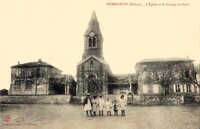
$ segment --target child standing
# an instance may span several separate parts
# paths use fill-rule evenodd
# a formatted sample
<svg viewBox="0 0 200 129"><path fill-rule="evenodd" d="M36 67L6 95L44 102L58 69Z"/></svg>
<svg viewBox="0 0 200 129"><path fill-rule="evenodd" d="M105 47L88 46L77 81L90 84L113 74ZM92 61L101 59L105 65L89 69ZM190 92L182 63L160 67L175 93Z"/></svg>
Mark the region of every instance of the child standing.
<svg viewBox="0 0 200 129"><path fill-rule="evenodd" d="M107 112L107 117L108 115L111 116L111 110L112 106L110 100L109 102L109 98L108 97L105 103L105 108Z"/></svg>
<svg viewBox="0 0 200 129"><path fill-rule="evenodd" d="M99 96L98 104L99 110L99 116L103 116L104 114L103 115L104 103L104 99L103 101L102 96Z"/></svg>
<svg viewBox="0 0 200 129"><path fill-rule="evenodd" d="M114 116L118 116L118 106L119 106L116 99L115 101L114 99L113 108L114 112Z"/></svg>
<svg viewBox="0 0 200 129"><path fill-rule="evenodd" d="M126 99L125 101L124 96L123 94L120 98L120 104L121 112L121 116L125 116L126 104Z"/></svg>
<svg viewBox="0 0 200 129"><path fill-rule="evenodd" d="M92 105L93 115L96 116L97 106L98 103L96 97L97 99L97 96L93 96L92 103Z"/></svg>
<svg viewBox="0 0 200 129"><path fill-rule="evenodd" d="M90 96L89 92L83 102L84 108L85 112L86 110L86 114L88 117L90 112L90 116L94 116L92 114L92 105L91 100L89 96Z"/></svg>

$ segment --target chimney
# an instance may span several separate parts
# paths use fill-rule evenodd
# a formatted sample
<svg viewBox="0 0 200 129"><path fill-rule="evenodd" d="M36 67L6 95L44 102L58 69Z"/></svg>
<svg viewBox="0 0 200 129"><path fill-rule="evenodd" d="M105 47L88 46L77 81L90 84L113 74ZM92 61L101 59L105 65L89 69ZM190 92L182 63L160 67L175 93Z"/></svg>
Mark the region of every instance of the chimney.
<svg viewBox="0 0 200 129"><path fill-rule="evenodd" d="M40 59L38 59L38 62L42 62L42 60Z"/></svg>
<svg viewBox="0 0 200 129"><path fill-rule="evenodd" d="M20 61L18 61L18 66L20 63Z"/></svg>

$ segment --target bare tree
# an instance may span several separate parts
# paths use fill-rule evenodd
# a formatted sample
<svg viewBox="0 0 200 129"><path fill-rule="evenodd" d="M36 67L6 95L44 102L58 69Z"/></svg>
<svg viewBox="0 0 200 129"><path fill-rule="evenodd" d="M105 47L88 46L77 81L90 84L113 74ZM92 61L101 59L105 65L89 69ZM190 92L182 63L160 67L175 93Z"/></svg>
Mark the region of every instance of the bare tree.
<svg viewBox="0 0 200 129"><path fill-rule="evenodd" d="M129 74L128 77L129 78L127 78L130 83L137 82L138 80L138 78L139 74L137 73L135 74Z"/></svg>
<svg viewBox="0 0 200 129"><path fill-rule="evenodd" d="M147 71L146 82L149 83L157 83L161 85L164 89L164 94L169 94L169 86L173 81L177 79L176 77L177 73L177 70L173 64L169 62L158 62L156 63L147 63L146 66L147 68L146 73Z"/></svg>
<svg viewBox="0 0 200 129"><path fill-rule="evenodd" d="M37 95L37 89L39 85L47 83L46 82L46 80L44 78L44 72L45 74L44 70L43 70L39 67L35 67L32 71L31 75L32 77L31 78L32 82L35 86L35 95Z"/></svg>
<svg viewBox="0 0 200 129"><path fill-rule="evenodd" d="M147 63L146 66L147 70L146 82L149 83L157 83L161 85L164 89L164 94L168 94L169 92L169 86L175 82L176 81L181 82L179 81L186 82L193 82L195 79L197 83L197 81L195 77L193 71L194 73L193 65L189 63L181 62L159 62L155 63Z"/></svg>
<svg viewBox="0 0 200 129"><path fill-rule="evenodd" d="M199 81L200 77L200 64L199 64L195 66L194 69L193 73L192 73L194 78L194 82L200 89L200 79Z"/></svg>

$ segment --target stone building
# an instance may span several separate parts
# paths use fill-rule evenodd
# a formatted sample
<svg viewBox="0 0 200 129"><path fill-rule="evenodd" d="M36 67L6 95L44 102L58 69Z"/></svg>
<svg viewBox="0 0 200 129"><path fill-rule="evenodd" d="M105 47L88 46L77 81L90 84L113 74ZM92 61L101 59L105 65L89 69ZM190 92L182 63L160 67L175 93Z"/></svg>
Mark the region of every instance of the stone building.
<svg viewBox="0 0 200 129"><path fill-rule="evenodd" d="M167 58L163 59L146 59L141 61L136 64L136 69L138 76L138 93L142 95L143 94L148 94L146 95L155 94L191 94L198 93L199 89L195 84L194 81L195 77L194 70L193 60L189 59L181 58Z"/></svg>
<svg viewBox="0 0 200 129"><path fill-rule="evenodd" d="M84 38L84 52L82 56L82 60L78 63L77 68L77 92L76 90L77 95L84 95L87 93L94 94L98 95L99 94L107 95L105 94L124 94L131 90L136 88L129 88L134 86L131 81L128 77L132 77L127 74L128 75L114 75L111 70L109 64L105 62L103 55L103 38L97 18L95 13L94 11L90 19L87 30L85 31ZM134 91L134 94L138 92Z"/></svg>
<svg viewBox="0 0 200 129"><path fill-rule="evenodd" d="M112 73L109 66L105 61L103 55L103 38L95 12L93 12L87 29L84 35L84 52L82 56L82 61L79 62L77 66L77 94L82 95L86 93L97 94L107 94L108 92L108 77L113 75L112 74Z"/></svg>
<svg viewBox="0 0 200 129"><path fill-rule="evenodd" d="M71 86L72 90L73 88L72 87L76 87L72 85L71 84L76 81L70 76L62 75L62 71L55 67L39 59L37 62L31 62L22 64L18 63L18 64L11 67L11 82L9 94L12 95L30 95L59 94L64 94L68 93L69 95L69 90L70 88L64 88Z"/></svg>

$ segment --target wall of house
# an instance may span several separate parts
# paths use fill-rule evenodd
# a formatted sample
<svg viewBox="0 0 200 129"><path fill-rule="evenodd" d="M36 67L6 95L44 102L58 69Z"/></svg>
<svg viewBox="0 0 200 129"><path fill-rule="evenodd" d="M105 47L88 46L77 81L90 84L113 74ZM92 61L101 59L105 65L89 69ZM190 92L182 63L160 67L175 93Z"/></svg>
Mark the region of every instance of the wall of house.
<svg viewBox="0 0 200 129"><path fill-rule="evenodd" d="M166 67L164 64L164 63L168 63L168 64L170 68L169 70L171 70L173 74L173 80L169 83L173 84L169 86L169 93L176 93L174 87L175 84L179 84L181 85L180 90L180 92L184 93L188 93L188 91L186 91L188 83L190 86L191 84L191 91L189 92L196 93L197 93L197 89L195 89L194 82L193 78L186 75L186 71L188 71L188 74L190 74L194 69L192 61L187 62L178 62L174 61L176 62L162 62L158 63L159 62L154 62L148 63L150 62L138 64L136 66L136 72L139 74L138 79L138 93L142 95L143 94L150 94L148 95L155 94L164 94L165 92L164 87L163 87L153 78L152 77L149 71L151 71L150 68L154 68L153 70L157 72L159 72L159 70L162 70L162 67ZM157 70L156 67L154 66L159 66L159 68ZM164 69L163 71L167 69L165 68ZM149 68L149 65L150 66L152 67Z"/></svg>
<svg viewBox="0 0 200 129"><path fill-rule="evenodd" d="M21 87L20 89L15 89L15 85L14 84L11 86L12 88L11 90L10 88L9 95L35 95L36 91L35 93L36 89L35 84L34 86L33 84L31 89L26 89L26 86L24 82L23 84L22 82ZM48 86L48 84L45 84L37 86L37 95L45 94L49 94L50 93L48 89L49 84Z"/></svg>
<svg viewBox="0 0 200 129"><path fill-rule="evenodd" d="M179 94L180 93L198 93L198 86L197 88L195 84L182 84L178 83L180 84L174 84L172 85L173 91L173 93ZM188 89L187 86L191 87Z"/></svg>
<svg viewBox="0 0 200 129"><path fill-rule="evenodd" d="M163 94L164 92L163 87L161 85L157 84L140 84L140 86L138 88L138 93L142 95L144 94L145 95L150 95L155 94L155 95L159 94Z"/></svg>
<svg viewBox="0 0 200 129"><path fill-rule="evenodd" d="M173 84L169 86L169 93L172 94L183 94L188 93L186 94L191 93L198 93L198 95L200 91L199 89L196 85L192 84ZM164 90L162 86L158 84L143 84L143 85L139 87L140 94L144 94L148 95L147 94L151 95L155 94L153 95L160 94L164 94ZM179 85L180 89L178 91L176 87L177 87L176 85ZM187 85L191 86L190 87L190 90L187 89Z"/></svg>

